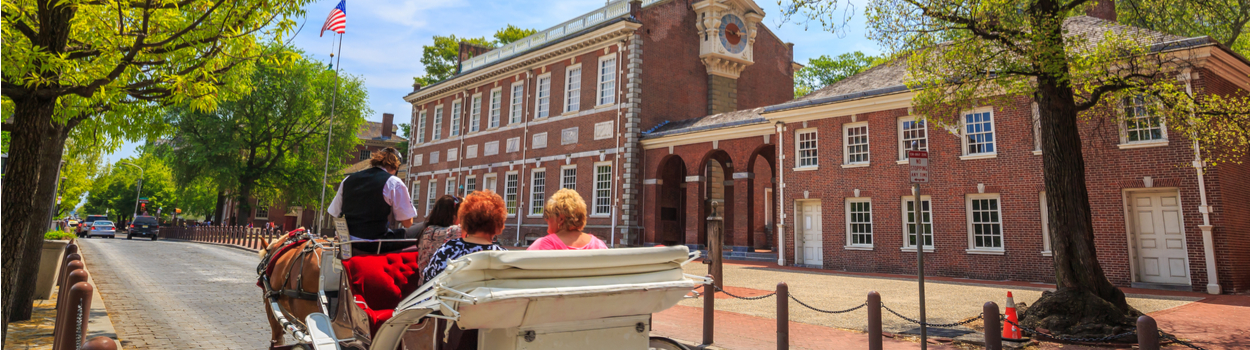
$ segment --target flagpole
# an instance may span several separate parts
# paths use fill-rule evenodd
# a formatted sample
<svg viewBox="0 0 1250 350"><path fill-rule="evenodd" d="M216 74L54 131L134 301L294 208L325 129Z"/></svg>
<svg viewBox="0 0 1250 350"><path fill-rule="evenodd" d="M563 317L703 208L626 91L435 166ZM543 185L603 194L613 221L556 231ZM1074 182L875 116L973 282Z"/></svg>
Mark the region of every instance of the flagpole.
<svg viewBox="0 0 1250 350"><path fill-rule="evenodd" d="M336 34L338 37L338 46L337 50L338 61L335 63L335 53L332 52L331 61L335 66L334 92L332 96L331 112L329 124L329 131L327 135L325 162L322 181L320 189L320 197L317 221L314 226L315 234L321 236L321 226L324 221L324 214L326 213L325 202L325 195L328 178L328 168L331 152L331 143L336 111L337 94L339 85L339 73L341 70L341 56L342 34Z"/></svg>

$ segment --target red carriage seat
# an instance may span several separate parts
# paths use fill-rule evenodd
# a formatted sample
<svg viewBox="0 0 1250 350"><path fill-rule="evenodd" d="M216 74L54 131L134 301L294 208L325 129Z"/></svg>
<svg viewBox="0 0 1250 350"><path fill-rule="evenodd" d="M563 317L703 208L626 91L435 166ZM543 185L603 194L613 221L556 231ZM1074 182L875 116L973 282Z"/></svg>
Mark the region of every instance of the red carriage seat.
<svg viewBox="0 0 1250 350"><path fill-rule="evenodd" d="M420 287L422 281L418 260L418 252L413 251L374 255L359 255L342 261L348 281L356 302L369 316L371 332L376 333L377 329L392 316L393 310L403 298Z"/></svg>

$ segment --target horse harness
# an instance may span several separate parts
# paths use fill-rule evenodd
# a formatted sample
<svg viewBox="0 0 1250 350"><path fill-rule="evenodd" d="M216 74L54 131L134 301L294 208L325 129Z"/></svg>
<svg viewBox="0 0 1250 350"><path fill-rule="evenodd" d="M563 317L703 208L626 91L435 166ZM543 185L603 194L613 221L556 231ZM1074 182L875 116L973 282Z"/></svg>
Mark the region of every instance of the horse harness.
<svg viewBox="0 0 1250 350"><path fill-rule="evenodd" d="M295 241L288 243L266 255L261 261L257 268L258 276L258 286L262 288L268 298L276 299L279 295L297 299L315 301L319 301L319 294L315 292L310 292L303 290L302 285L303 277L304 259L318 248L325 249L306 231L291 232L288 239L297 238ZM287 268L286 274L280 289L276 290L272 287L269 277L275 267L276 259L301 244L303 247ZM287 284L297 264L299 268L294 288L289 288Z"/></svg>

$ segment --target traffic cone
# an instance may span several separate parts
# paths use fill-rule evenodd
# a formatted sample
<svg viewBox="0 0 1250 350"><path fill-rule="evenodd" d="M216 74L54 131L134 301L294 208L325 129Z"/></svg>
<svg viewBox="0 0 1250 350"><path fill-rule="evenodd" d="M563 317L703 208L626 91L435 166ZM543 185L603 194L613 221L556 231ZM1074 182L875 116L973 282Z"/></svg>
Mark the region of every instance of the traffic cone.
<svg viewBox="0 0 1250 350"><path fill-rule="evenodd" d="M1005 320L1008 321L1003 323L1001 338L1004 340L1018 341L1023 340L1022 333L1018 325L1018 319L1012 293L1008 290L1005 306Z"/></svg>

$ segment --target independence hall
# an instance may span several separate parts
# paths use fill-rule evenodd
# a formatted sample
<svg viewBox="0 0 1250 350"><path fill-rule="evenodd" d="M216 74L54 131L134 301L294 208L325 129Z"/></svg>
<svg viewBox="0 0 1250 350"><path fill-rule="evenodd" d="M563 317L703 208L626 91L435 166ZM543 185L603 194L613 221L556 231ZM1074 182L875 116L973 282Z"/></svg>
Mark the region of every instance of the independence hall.
<svg viewBox="0 0 1250 350"><path fill-rule="evenodd" d="M701 249L707 241L706 220L715 204L724 218L726 254L730 257L846 271L915 274L916 249L925 249L928 274L994 280L1053 282L1036 105L1025 97L1005 105L971 106L959 114L960 125L948 129L931 126L912 112L905 61L883 64L797 99L793 95L793 48L761 23L766 14L752 0L619 0L513 43L491 49L462 44L458 75L429 86L418 86L404 99L413 106L408 181L415 207L424 215L438 196L490 189L504 197L511 215L501 242L523 246L547 233L541 211L545 200L559 188L576 189L589 204L587 230L615 247L682 244ZM1250 291L1250 163L1203 166L1194 143L1149 114L1139 98L1120 101L1120 122L1114 127L1084 125L1082 136L1098 254L1108 277L1115 285L1221 293ZM1250 62L1208 39L1157 35L1158 43L1200 58L1197 68L1176 74L1199 94L1229 94L1250 91ZM919 203L911 196L904 146L915 144L930 152L930 184L924 185ZM1084 15L1065 22L1070 31L1103 32L1119 24Z"/></svg>

